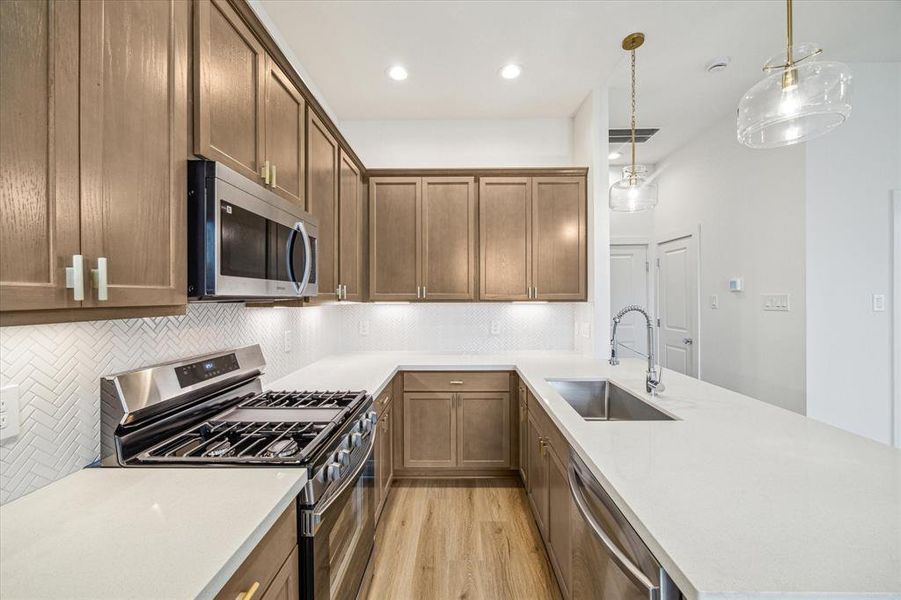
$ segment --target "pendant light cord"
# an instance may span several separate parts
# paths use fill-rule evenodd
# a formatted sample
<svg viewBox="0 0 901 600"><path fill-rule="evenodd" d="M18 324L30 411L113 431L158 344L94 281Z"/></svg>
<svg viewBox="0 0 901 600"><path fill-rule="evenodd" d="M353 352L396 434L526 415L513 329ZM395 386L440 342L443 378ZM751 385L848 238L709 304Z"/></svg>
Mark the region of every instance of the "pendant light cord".
<svg viewBox="0 0 901 600"><path fill-rule="evenodd" d="M633 185L636 183L636 169L635 165L636 155L636 69L636 54L634 48L631 51L631 159L632 169L630 175L630 184Z"/></svg>
<svg viewBox="0 0 901 600"><path fill-rule="evenodd" d="M793 19L792 0L787 0L787 58L786 63L789 68L793 66L793 53L792 49L793 43Z"/></svg>

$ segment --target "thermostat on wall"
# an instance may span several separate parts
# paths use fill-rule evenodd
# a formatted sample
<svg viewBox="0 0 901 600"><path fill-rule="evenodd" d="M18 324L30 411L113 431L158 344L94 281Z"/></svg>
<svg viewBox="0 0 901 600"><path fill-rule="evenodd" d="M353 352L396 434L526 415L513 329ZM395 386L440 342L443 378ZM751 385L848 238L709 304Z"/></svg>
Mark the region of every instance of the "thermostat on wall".
<svg viewBox="0 0 901 600"><path fill-rule="evenodd" d="M743 278L733 278L729 280L729 292L741 292L743 289Z"/></svg>

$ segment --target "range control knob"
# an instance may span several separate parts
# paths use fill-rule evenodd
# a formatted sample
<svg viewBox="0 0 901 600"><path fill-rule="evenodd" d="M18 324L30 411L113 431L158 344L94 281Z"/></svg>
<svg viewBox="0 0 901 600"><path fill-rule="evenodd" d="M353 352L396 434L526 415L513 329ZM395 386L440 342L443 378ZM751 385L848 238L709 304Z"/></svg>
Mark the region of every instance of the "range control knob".
<svg viewBox="0 0 901 600"><path fill-rule="evenodd" d="M328 465L326 469L326 475L325 477L326 481L335 481L340 478L341 464L337 462L333 462Z"/></svg>
<svg viewBox="0 0 901 600"><path fill-rule="evenodd" d="M350 459L351 451L347 449L340 449L336 454L336 461L342 465L347 465L350 463Z"/></svg>
<svg viewBox="0 0 901 600"><path fill-rule="evenodd" d="M364 417L359 420L360 429L364 432L371 432L373 427L373 423L368 418Z"/></svg>
<svg viewBox="0 0 901 600"><path fill-rule="evenodd" d="M378 420L378 416L377 412L373 411L366 412L366 416L372 425L376 424Z"/></svg>
<svg viewBox="0 0 901 600"><path fill-rule="evenodd" d="M350 441L351 447L357 447L361 446L362 442L362 434L355 432L350 434Z"/></svg>

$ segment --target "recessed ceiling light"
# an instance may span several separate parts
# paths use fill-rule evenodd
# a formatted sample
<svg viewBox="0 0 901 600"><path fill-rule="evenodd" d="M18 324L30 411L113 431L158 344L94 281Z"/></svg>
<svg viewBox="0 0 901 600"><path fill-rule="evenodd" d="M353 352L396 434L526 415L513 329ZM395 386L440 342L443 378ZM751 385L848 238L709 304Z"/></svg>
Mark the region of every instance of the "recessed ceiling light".
<svg viewBox="0 0 901 600"><path fill-rule="evenodd" d="M522 71L522 67L516 64L510 63L501 68L499 72L501 77L508 80L512 80L518 78Z"/></svg>
<svg viewBox="0 0 901 600"><path fill-rule="evenodd" d="M611 160L616 160L620 158L622 156L620 152L614 151L615 152L610 152L608 155L608 159Z"/></svg>
<svg viewBox="0 0 901 600"><path fill-rule="evenodd" d="M402 81L408 79L408 72L406 68L400 65L394 65L388 69L387 73L389 77L393 80L398 81Z"/></svg>

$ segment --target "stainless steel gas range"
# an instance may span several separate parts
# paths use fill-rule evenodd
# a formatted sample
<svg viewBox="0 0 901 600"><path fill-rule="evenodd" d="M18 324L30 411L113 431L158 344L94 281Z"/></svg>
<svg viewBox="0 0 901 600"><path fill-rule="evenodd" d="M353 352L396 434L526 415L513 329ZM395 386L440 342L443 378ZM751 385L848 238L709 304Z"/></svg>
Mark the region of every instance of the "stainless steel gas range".
<svg viewBox="0 0 901 600"><path fill-rule="evenodd" d="M298 498L298 528L300 547L301 598L319 599L354 597L361 583L374 541L374 474L373 453L376 431L372 399L366 392L338 391L263 391L261 379L266 363L257 345L180 360L101 378L101 446L103 466L127 467L290 467L307 469L308 480Z"/></svg>

